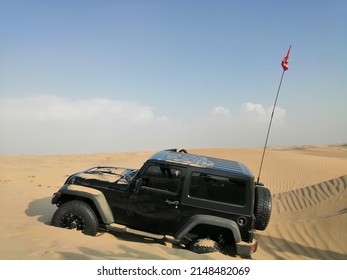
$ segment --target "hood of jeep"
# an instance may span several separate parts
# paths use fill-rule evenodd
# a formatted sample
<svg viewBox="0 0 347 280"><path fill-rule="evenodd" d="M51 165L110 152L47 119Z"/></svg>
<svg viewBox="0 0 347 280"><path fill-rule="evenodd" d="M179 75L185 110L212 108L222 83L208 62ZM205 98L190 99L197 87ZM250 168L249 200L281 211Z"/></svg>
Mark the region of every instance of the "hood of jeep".
<svg viewBox="0 0 347 280"><path fill-rule="evenodd" d="M86 186L107 187L111 187L116 185L127 185L131 180L138 170L134 169L124 168L118 167L95 167L75 174L71 176L67 179L66 184L72 184Z"/></svg>

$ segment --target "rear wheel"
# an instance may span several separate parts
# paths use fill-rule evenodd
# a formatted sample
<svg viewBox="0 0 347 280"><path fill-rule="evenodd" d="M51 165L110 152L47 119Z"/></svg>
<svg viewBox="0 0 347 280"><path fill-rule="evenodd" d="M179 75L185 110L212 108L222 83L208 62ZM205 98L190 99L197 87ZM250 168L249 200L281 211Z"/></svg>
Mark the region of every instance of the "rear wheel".
<svg viewBox="0 0 347 280"><path fill-rule="evenodd" d="M205 239L199 239L195 241L194 241L188 246L189 250L190 250L196 253L200 254L216 252L220 252L221 249L218 243L208 238L203 238Z"/></svg>
<svg viewBox="0 0 347 280"><path fill-rule="evenodd" d="M233 236L232 233L228 232L227 233L221 234L218 238L218 243L221 249L221 252L226 255L230 256L234 256L237 254L235 241Z"/></svg>
<svg viewBox="0 0 347 280"><path fill-rule="evenodd" d="M254 212L256 220L255 223L255 229L258 230L265 230L269 222L271 214L272 206L272 202L271 193L269 189L265 187L257 186L255 188L255 203Z"/></svg>
<svg viewBox="0 0 347 280"><path fill-rule="evenodd" d="M73 200L63 204L57 209L52 218L51 224L54 226L63 228L81 230L85 235L95 236L97 233L99 228L99 224L97 216L92 208L86 203L82 201L77 200Z"/></svg>

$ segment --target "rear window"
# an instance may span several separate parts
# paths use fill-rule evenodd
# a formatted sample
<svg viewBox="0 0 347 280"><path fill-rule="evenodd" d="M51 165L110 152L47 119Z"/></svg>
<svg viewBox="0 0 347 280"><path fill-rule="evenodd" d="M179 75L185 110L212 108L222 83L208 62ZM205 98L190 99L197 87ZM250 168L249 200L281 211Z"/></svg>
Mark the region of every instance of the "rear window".
<svg viewBox="0 0 347 280"><path fill-rule="evenodd" d="M189 197L219 202L237 205L245 205L245 198L246 182L232 178L197 172L193 172L191 176L191 181L189 193Z"/></svg>

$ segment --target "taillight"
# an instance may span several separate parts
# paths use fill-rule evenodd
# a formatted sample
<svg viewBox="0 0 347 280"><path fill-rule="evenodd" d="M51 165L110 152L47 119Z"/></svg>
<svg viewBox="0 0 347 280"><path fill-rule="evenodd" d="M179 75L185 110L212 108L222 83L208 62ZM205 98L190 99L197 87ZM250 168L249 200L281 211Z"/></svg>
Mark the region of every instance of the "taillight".
<svg viewBox="0 0 347 280"><path fill-rule="evenodd" d="M251 246L251 251L250 249L251 253L254 253L256 250L256 245L254 244L252 245Z"/></svg>

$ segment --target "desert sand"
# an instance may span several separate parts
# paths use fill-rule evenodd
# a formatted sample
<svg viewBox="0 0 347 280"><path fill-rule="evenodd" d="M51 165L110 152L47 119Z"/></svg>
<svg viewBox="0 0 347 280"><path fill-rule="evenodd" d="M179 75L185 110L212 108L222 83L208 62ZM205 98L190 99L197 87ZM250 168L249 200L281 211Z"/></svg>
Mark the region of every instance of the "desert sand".
<svg viewBox="0 0 347 280"><path fill-rule="evenodd" d="M219 253L197 254L170 244L127 234L101 232L95 237L85 236L79 232L54 227L50 225L50 220L57 206L51 204L52 194L58 190L70 174L95 166L106 165L138 168L154 152L112 153L77 155L19 156L0 156L0 214L1 218L0 229L0 260L63 260L68 259L91 260L134 260L152 259L157 260L231 260L240 258L223 255ZM273 207L271 219L268 228L264 231L256 231L256 237L259 242L258 250L251 258L255 260L306 260L347 260L347 145L321 145L323 146L273 147L268 149L266 155L261 177L261 181L273 192ZM262 150L261 148L238 149L202 149L188 150L192 153L241 161L247 165L257 178Z"/></svg>

